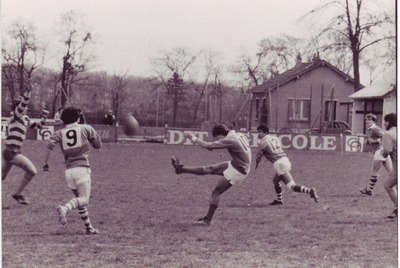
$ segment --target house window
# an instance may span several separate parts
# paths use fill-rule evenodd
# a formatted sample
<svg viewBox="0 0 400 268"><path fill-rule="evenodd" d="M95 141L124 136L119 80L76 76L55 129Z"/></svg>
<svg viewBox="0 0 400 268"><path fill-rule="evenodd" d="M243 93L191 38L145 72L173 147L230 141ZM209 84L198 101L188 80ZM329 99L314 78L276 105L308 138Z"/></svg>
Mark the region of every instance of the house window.
<svg viewBox="0 0 400 268"><path fill-rule="evenodd" d="M310 107L311 103L310 99L289 99L288 102L288 110L289 120L309 121L310 117Z"/></svg>
<svg viewBox="0 0 400 268"><path fill-rule="evenodd" d="M325 103L325 121L329 121L336 120L336 107L337 101L329 100L328 99Z"/></svg>

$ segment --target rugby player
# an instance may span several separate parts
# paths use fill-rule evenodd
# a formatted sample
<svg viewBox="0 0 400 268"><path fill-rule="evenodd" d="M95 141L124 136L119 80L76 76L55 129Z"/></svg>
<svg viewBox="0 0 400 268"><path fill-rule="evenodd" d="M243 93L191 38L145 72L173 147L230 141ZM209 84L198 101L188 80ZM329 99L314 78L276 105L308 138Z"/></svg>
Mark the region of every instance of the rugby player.
<svg viewBox="0 0 400 268"><path fill-rule="evenodd" d="M80 114L80 110L74 107L69 107L64 109L61 115L61 119L66 127L57 131L51 136L47 146L48 149L43 167L44 172L49 171L49 166L48 161L52 151L58 143L60 144L62 152L64 156L66 164L66 169L65 174L68 186L76 196L63 206L59 205L57 208L60 224L65 225L67 213L73 209L77 209L86 229L86 235L99 234L99 231L93 227L90 221L89 215L87 207L89 204L91 189L91 171L89 161L89 152L91 146L96 149L100 149L102 144L100 135L90 125L82 124L78 124Z"/></svg>
<svg viewBox="0 0 400 268"><path fill-rule="evenodd" d="M371 196L378 179L378 173L379 169L383 166L386 168L389 173L393 170L393 165L390 156L385 158L382 155L382 151L381 140L384 132L381 128L376 125L377 117L373 114L367 114L365 117L365 122L368 129L368 137L366 143L370 145L372 149L373 155L374 153L372 164L370 180L368 188L360 189L360 193Z"/></svg>
<svg viewBox="0 0 400 268"><path fill-rule="evenodd" d="M387 218L396 218L398 210L397 209L398 203L398 199L396 187L397 183L397 115L393 113L390 114L387 114L384 118L385 123L384 124L386 131L382 137L382 156L387 158L389 154L392 160L393 164L393 168L385 182L384 186L389 195L390 198L394 204L394 209L392 213Z"/></svg>
<svg viewBox="0 0 400 268"><path fill-rule="evenodd" d="M273 182L277 196L277 199L273 200L269 205L283 205L282 190L280 182L283 181L287 187L295 192L300 192L310 194L310 197L314 199L318 204L319 198L315 188L308 188L301 185L296 184L290 172L291 170L291 164L288 158L284 152L281 144L280 140L276 137L269 135L269 130L268 126L263 124L257 127L259 141L258 143L259 151L257 152L255 169L257 169L260 162L263 156L272 163L276 173L273 179Z"/></svg>
<svg viewBox="0 0 400 268"><path fill-rule="evenodd" d="M12 116L8 124L7 137L5 141L5 148L3 151L2 180L5 180L13 165L14 165L22 169L26 172L16 191L12 196L16 201L23 205L28 205L29 203L25 197L21 193L31 181L37 172L36 168L32 162L25 156L21 152L21 148L24 140L25 140L27 128L41 128L45 124L48 112L43 110L42 119L39 123L34 122L26 115L27 113L28 105L31 94L32 87L30 82L28 79L26 90L23 96L20 96L13 101L12 106Z"/></svg>
<svg viewBox="0 0 400 268"><path fill-rule="evenodd" d="M210 225L214 214L219 205L221 195L227 190L237 183L244 180L250 172L251 158L251 150L248 139L244 134L235 132L234 130L230 130L225 124L216 124L213 128L212 133L213 137L217 139L217 141L211 142L206 142L195 137L193 133L189 132L184 132L185 137L192 140L192 142L208 150L219 149L227 149L233 160L222 162L217 164L205 166L185 166L181 164L178 159L172 156L172 164L175 169L176 174L189 173L199 175L205 175L210 174L222 176L219 180L215 188L212 193L208 212L206 216L193 223L196 225L202 225L206 226Z"/></svg>

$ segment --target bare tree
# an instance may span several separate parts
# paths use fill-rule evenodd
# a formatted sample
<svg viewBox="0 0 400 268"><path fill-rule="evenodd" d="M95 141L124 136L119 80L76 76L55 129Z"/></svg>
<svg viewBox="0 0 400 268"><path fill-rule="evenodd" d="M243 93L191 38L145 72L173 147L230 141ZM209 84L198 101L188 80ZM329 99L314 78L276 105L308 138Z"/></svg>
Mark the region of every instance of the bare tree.
<svg viewBox="0 0 400 268"><path fill-rule="evenodd" d="M394 15L381 9L378 2L365 0L331 0L326 3L319 6L310 12L305 17L310 16L317 17L317 15L325 14L329 11L330 20L325 24L317 37L322 44L321 49L324 51L330 50L334 53L346 51L350 52L354 78L354 90L357 91L360 87L360 61L361 53L369 47L378 43L385 41L393 41L395 32Z"/></svg>
<svg viewBox="0 0 400 268"><path fill-rule="evenodd" d="M262 83L263 79L262 63L263 57L263 53L258 53L254 56L247 55L249 54L245 52L239 56L238 61L230 67L230 72L236 76L240 78L239 84L240 83L239 87L242 91L247 92L252 88Z"/></svg>
<svg viewBox="0 0 400 268"><path fill-rule="evenodd" d="M39 46L36 37L36 28L31 21L20 19L18 19L12 23L8 31L8 36L3 37L2 52L3 63L2 66L2 78L5 80L4 83L9 91L12 99L16 93L17 94L22 95L25 89L25 83L27 79L31 78L33 71L43 65L45 52L45 46Z"/></svg>
<svg viewBox="0 0 400 268"><path fill-rule="evenodd" d="M84 15L75 10L72 10L62 15L58 30L59 30L60 41L62 45L63 56L62 56L60 80L62 93L61 96L61 105L64 106L72 94L72 86L80 81L88 79L78 75L85 72L90 68L89 63L93 61L95 57L90 47L95 43L92 37L91 29L86 26L83 19Z"/></svg>
<svg viewBox="0 0 400 268"><path fill-rule="evenodd" d="M229 88L224 85L222 78L222 74L220 70L216 69L215 71L214 69L214 80L212 86L213 91L212 89L211 95L214 95L217 100L218 100L218 109L219 107L218 114L218 121L222 122L223 118L223 113L222 115L223 107L223 96L228 92Z"/></svg>
<svg viewBox="0 0 400 268"><path fill-rule="evenodd" d="M283 36L262 39L259 44L259 54L263 59L265 66L263 72L264 79L269 79L277 75L286 71L294 66L296 62L296 58L299 54L303 54L303 57L307 55L306 49L305 40L287 35L281 35Z"/></svg>
<svg viewBox="0 0 400 268"><path fill-rule="evenodd" d="M153 69L157 74L163 84L172 103L172 126L176 126L179 104L184 98L185 92L187 88L187 83L185 83L185 79L190 79L191 75L188 69L193 65L200 53L199 52L195 53L190 51L185 47L175 47L168 51L162 51L160 57L150 59L151 64Z"/></svg>
<svg viewBox="0 0 400 268"><path fill-rule="evenodd" d="M124 75L120 75L114 74L113 79L112 87L111 88L111 92L112 108L115 114L116 120L119 121L120 117L119 110L120 112L120 105L123 103L125 95L125 90L127 86L129 81L127 77L127 71Z"/></svg>
<svg viewBox="0 0 400 268"><path fill-rule="evenodd" d="M198 118L198 114L200 105L204 99L205 106L207 106L207 89L209 88L210 78L212 76L222 72L222 67L217 64L219 53L211 49L205 49L202 51L204 70L204 77L201 77L202 81L198 83L193 83L193 87L195 91L198 95L198 97L195 103L193 113L193 125L195 125Z"/></svg>

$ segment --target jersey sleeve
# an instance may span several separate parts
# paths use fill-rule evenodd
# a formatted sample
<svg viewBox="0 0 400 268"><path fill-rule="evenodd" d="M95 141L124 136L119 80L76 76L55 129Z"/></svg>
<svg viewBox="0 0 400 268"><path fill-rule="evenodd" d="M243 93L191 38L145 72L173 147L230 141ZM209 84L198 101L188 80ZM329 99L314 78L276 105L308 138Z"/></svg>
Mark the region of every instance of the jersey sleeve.
<svg viewBox="0 0 400 268"><path fill-rule="evenodd" d="M258 149L259 149L256 156L256 163L259 163L261 161L262 157L265 153L265 150L267 150L267 146L268 146L267 142L264 140L259 140L258 143Z"/></svg>
<svg viewBox="0 0 400 268"><path fill-rule="evenodd" d="M102 147L102 143L100 135L94 130L94 128L88 125L86 125L87 127L85 128L87 132L87 136L89 141L93 147L93 148L98 149L99 149Z"/></svg>
<svg viewBox="0 0 400 268"><path fill-rule="evenodd" d="M30 91L26 91L23 96L21 101L17 107L15 109L14 113L14 117L17 119L22 118L23 114L23 112L26 108L28 106L29 100L31 96L31 92Z"/></svg>
<svg viewBox="0 0 400 268"><path fill-rule="evenodd" d="M378 139L381 138L382 138L382 137L384 133L384 132L381 128L377 127L373 128L371 131L371 136L370 134L371 138L372 138L378 142Z"/></svg>
<svg viewBox="0 0 400 268"><path fill-rule="evenodd" d="M211 150L214 149L223 149L230 148L232 146L233 142L232 140L226 137L227 138L224 138L214 142L208 142L207 145L207 149Z"/></svg>
<svg viewBox="0 0 400 268"><path fill-rule="evenodd" d="M58 131L54 133L50 138L48 142L47 147L48 149L53 150L56 146L59 142L60 144L61 138L61 133L62 132Z"/></svg>

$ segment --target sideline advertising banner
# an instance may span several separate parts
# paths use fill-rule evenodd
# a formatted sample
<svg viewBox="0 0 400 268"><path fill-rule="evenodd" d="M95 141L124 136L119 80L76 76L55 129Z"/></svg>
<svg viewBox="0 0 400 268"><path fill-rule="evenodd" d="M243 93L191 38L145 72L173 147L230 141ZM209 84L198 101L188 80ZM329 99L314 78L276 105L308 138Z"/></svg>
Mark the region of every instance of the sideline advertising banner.
<svg viewBox="0 0 400 268"><path fill-rule="evenodd" d="M311 150L343 151L350 152L363 152L364 148L364 136L346 135L315 135L291 133L292 134L275 134L271 133L270 135L277 136L280 140L284 149ZM183 135L184 130L168 129L166 139L166 143L172 145L193 145L192 140L185 139ZM196 137L207 142L214 141L210 131L194 130L193 132ZM258 133L247 132L246 135L249 139L251 147L257 147L258 137Z"/></svg>

